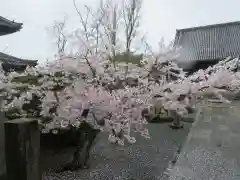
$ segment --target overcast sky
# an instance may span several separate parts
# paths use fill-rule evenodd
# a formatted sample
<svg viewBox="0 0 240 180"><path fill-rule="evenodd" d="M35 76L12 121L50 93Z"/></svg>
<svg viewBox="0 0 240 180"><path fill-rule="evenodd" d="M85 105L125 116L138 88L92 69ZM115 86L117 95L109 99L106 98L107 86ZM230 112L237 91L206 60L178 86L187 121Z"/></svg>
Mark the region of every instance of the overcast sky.
<svg viewBox="0 0 240 180"><path fill-rule="evenodd" d="M9 35L0 37L0 50L15 56L30 59L35 59L42 61L52 56L54 52L54 47L51 38L46 29L51 26L55 20L61 20L66 14L71 21L69 27L77 26L78 21L76 13L73 5L72 0L0 0L0 16L23 23L23 29L19 32ZM156 47L157 43L161 36L163 36L167 42L173 39L176 29L186 28L188 27L227 22L240 20L240 13L239 9L240 5L240 0L160 0L143 0L144 2L142 12L142 27L141 31L144 33L148 32L148 41ZM96 4L99 0L76 0L79 6L86 4Z"/></svg>

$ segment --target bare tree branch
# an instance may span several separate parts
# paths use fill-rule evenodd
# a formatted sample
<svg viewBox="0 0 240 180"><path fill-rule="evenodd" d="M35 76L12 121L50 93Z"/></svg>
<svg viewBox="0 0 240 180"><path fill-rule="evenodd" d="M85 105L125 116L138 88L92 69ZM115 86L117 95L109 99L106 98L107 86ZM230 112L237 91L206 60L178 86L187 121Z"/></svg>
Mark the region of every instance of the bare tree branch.
<svg viewBox="0 0 240 180"><path fill-rule="evenodd" d="M82 14L77 7L76 0L73 0L74 8L75 7L76 11L80 18L80 24L82 28L82 33L84 33L84 37L79 36L82 43L85 43L85 46L92 45L95 47L87 47L88 54L85 53L83 56L83 59L86 59L88 64L90 64L89 59L88 61L88 56L92 56L100 53L99 50L100 45L105 48L106 58L110 58L110 60L113 64L114 68L116 69L115 65L115 61L117 41L118 33L117 35L119 22L121 18L121 12L114 0L109 0L105 1L101 0L99 5L95 11L87 6L85 6L86 13Z"/></svg>
<svg viewBox="0 0 240 180"><path fill-rule="evenodd" d="M67 37L65 33L66 23L66 15L62 21L55 21L53 27L52 27L54 34L56 38L57 52L58 55L61 56L65 53L65 50L67 42Z"/></svg>
<svg viewBox="0 0 240 180"><path fill-rule="evenodd" d="M140 13L142 5L142 0L124 0L123 3L123 17L125 25L126 46L126 52L129 54L133 39L135 38L137 34L137 30L140 25Z"/></svg>
<svg viewBox="0 0 240 180"><path fill-rule="evenodd" d="M91 9L87 6L85 4L85 8L87 11L85 15L85 19L84 17L79 10L76 4L76 0L73 0L73 3L76 11L80 18L80 22L81 26L83 29L84 37L85 39L85 43L84 40L82 40L85 44L87 46L89 45L90 37L91 36L93 32L93 28L89 28L89 16L91 12ZM86 47L88 48L87 50L83 55L82 59L85 59L89 67L92 72L94 78L96 75L96 71L91 64L88 57L89 53L91 55L93 55L93 53L90 48ZM81 39L81 38L82 37L78 38Z"/></svg>

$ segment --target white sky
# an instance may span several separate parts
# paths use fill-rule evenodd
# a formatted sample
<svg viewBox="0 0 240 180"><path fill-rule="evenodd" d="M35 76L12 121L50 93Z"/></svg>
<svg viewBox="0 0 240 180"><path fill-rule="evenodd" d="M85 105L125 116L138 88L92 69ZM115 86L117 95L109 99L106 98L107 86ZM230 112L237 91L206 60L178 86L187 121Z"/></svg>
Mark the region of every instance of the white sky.
<svg viewBox="0 0 240 180"><path fill-rule="evenodd" d="M54 20L62 20L65 14L70 20L70 27L77 27L78 19L73 5L72 0L0 0L0 16L23 23L23 29L19 32L5 36L0 36L0 51L7 49L3 52L19 57L42 61L52 56L54 52L54 46L49 35L47 35L47 29L53 24ZM240 13L239 9L240 5L240 0L160 0L143 0L142 21L141 31L144 33L148 32L148 41L156 47L158 40L163 36L167 42L173 39L175 34L176 29L178 29L196 26L240 20ZM86 4L96 4L99 0L75 0L80 6Z"/></svg>

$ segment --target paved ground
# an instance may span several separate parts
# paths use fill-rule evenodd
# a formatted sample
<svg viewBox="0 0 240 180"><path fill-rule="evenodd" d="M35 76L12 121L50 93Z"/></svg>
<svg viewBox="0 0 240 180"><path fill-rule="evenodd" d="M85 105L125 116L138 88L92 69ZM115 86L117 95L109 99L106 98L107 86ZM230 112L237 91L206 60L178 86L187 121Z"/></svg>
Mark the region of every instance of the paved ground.
<svg viewBox="0 0 240 180"><path fill-rule="evenodd" d="M179 147L184 141L189 131L191 124L185 124L185 130L173 130L168 127L168 124L149 124L149 131L151 136L151 140L146 140L140 137L137 137L137 143L133 145L126 145L126 147L118 147L114 145L110 145L104 137L99 138L102 139L95 146L92 153L91 168L88 170L83 170L76 172L66 172L62 174L59 174L51 172L45 172L43 179L50 180L58 180L62 179L75 180L140 180L153 180L157 179L162 180L168 179L164 174L164 173L168 167L170 161L173 159L176 152Z"/></svg>
<svg viewBox="0 0 240 180"><path fill-rule="evenodd" d="M193 125L193 127L183 148L175 167L171 171L171 176L170 180L240 180L240 116L239 112L240 106L240 101L232 103L236 107L230 108L212 108L207 110L205 108Z"/></svg>

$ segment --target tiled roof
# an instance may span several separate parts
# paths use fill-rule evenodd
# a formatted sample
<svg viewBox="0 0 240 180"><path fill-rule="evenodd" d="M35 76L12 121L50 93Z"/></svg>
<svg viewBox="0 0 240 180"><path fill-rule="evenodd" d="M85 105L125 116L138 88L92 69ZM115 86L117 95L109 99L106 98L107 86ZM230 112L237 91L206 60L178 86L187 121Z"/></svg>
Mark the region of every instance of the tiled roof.
<svg viewBox="0 0 240 180"><path fill-rule="evenodd" d="M231 22L229 23L219 24L197 27L177 30L174 45L181 47L180 52L179 60L193 61L198 60L217 60L225 58L229 56L236 57L240 57L240 22Z"/></svg>
<svg viewBox="0 0 240 180"><path fill-rule="evenodd" d="M18 31L22 28L22 23L18 23L13 21L11 21L1 16L0 17L0 36L3 35L14 33Z"/></svg>
<svg viewBox="0 0 240 180"><path fill-rule="evenodd" d="M0 62L7 64L19 66L29 65L32 66L36 66L37 64L37 60L26 60L14 57L15 56L6 55L8 54L2 53L0 51Z"/></svg>

